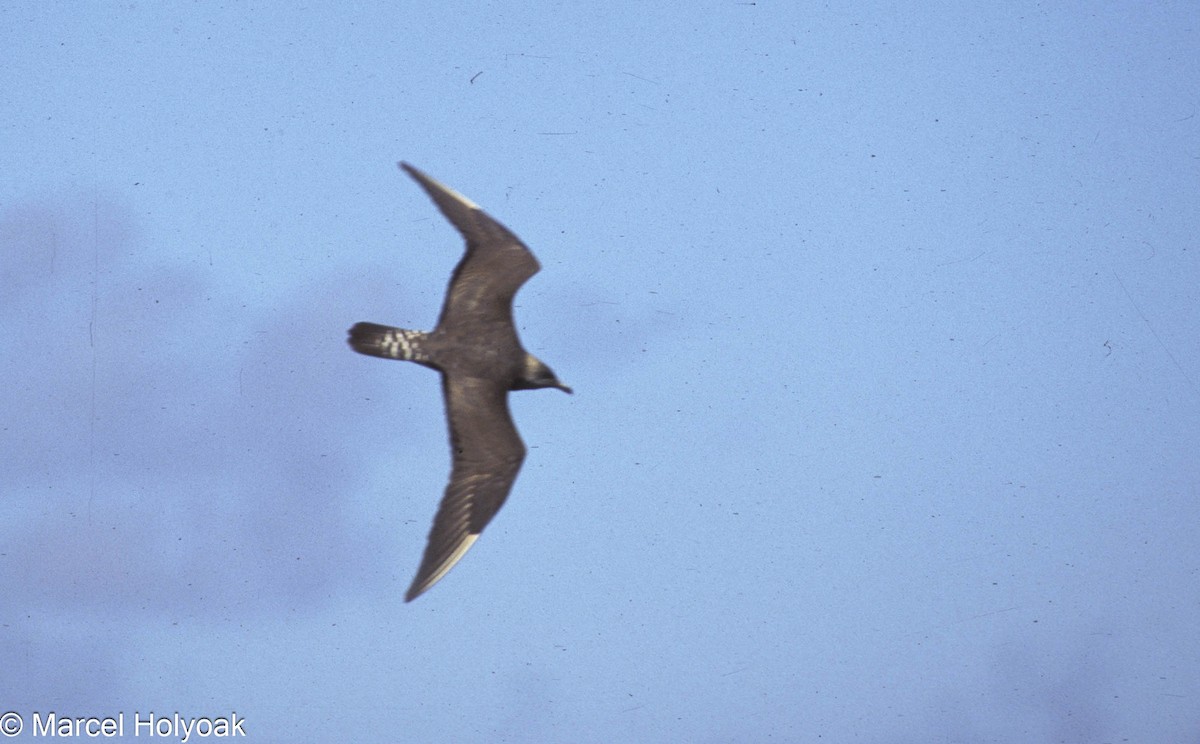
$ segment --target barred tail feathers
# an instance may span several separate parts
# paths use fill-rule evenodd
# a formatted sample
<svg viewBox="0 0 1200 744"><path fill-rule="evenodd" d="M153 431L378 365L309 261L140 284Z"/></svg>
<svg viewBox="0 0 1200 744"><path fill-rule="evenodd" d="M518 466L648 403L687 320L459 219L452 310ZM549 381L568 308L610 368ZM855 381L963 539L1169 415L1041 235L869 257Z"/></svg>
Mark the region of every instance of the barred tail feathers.
<svg viewBox="0 0 1200 744"><path fill-rule="evenodd" d="M420 345L426 336L424 332L404 329L365 322L358 322L349 331L348 343L356 351L362 354L384 358L411 361L422 363L428 362L429 358Z"/></svg>

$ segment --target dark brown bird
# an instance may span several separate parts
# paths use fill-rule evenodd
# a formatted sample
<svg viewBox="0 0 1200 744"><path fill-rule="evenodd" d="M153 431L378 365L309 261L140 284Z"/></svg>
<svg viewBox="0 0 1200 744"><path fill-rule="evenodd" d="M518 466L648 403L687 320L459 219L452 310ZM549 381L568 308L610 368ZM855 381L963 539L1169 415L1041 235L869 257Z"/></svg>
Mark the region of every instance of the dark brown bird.
<svg viewBox="0 0 1200 744"><path fill-rule="evenodd" d="M550 368L523 348L513 322L512 305L515 292L541 268L534 256L516 236L470 200L408 164L398 164L417 181L466 240L466 252L453 272L436 328L429 333L361 322L350 328L348 343L358 353L385 358L412 361L440 371L449 428L452 460L450 479L430 531L424 557L405 598L410 602L434 585L463 557L506 500L527 452L510 415L507 399L509 390L556 388L571 394L571 389L559 381Z"/></svg>

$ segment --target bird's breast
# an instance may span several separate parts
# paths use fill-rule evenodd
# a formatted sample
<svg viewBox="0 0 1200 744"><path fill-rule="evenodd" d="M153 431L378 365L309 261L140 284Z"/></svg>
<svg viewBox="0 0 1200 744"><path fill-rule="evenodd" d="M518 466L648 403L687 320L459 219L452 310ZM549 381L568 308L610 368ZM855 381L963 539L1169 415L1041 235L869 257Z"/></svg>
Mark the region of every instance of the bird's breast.
<svg viewBox="0 0 1200 744"><path fill-rule="evenodd" d="M433 347L433 355L440 369L451 375L462 375L475 378L494 379L509 385L521 375L525 352L515 334L504 329L490 329L482 327L471 333L457 333L435 332L434 339L429 345Z"/></svg>

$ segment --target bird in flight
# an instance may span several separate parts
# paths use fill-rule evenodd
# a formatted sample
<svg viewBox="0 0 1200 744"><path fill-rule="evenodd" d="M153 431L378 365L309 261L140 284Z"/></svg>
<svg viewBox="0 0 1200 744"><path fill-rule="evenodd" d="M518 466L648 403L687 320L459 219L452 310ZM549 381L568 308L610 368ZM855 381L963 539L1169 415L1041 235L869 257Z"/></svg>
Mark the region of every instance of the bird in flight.
<svg viewBox="0 0 1200 744"><path fill-rule="evenodd" d="M453 272L436 327L428 333L359 321L349 331L348 343L357 352L371 356L415 362L439 371L449 428L452 462L450 479L433 522L422 561L404 601L411 601L432 587L462 558L505 502L527 452L510 415L507 399L509 390L555 388L571 393L547 365L523 349L514 324L512 304L516 291L541 268L530 250L509 230L468 199L403 161L399 166L413 177L466 240L466 252Z"/></svg>

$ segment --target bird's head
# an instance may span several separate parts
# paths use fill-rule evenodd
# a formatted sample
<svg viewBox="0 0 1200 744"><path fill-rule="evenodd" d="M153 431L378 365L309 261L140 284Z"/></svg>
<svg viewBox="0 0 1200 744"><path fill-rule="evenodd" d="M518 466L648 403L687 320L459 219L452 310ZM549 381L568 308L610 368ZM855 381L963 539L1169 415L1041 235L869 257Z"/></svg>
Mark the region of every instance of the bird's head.
<svg viewBox="0 0 1200 744"><path fill-rule="evenodd" d="M514 389L525 389L556 388L569 394L573 393L572 389L561 382L547 365L532 355L526 353L521 377L514 386Z"/></svg>

